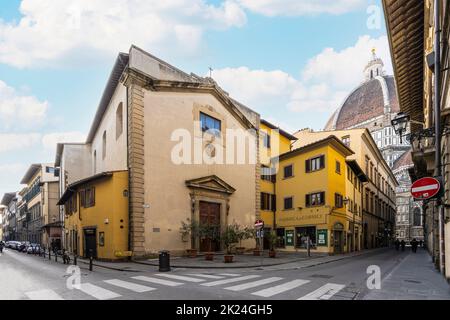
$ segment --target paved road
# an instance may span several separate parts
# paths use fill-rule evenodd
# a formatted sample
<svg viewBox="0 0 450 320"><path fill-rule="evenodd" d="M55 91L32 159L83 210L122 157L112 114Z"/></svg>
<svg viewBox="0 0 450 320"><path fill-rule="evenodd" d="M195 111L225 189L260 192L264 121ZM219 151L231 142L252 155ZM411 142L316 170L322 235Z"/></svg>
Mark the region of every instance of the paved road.
<svg viewBox="0 0 450 320"><path fill-rule="evenodd" d="M423 250L415 255L409 252L397 252L391 249L387 249L347 259L307 268L298 269L295 263L275 267L242 269L174 269L168 273L159 273L156 267L147 266L139 272L119 271L95 267L94 272L89 272L83 265L80 271L80 286L76 286L73 275L68 273L66 265L11 250L5 250L0 259L0 299L72 299L93 300L125 299L216 300L227 300L280 299L284 300L313 299L351 300L356 299L422 299L426 298L439 299L450 299L450 288L440 275L433 270L427 254ZM380 290L368 290L366 283L368 277L367 268L372 265L380 266L382 281ZM428 291L430 283L434 286L430 296L424 296L424 286ZM418 267L406 270L405 266L410 266L411 262Z"/></svg>

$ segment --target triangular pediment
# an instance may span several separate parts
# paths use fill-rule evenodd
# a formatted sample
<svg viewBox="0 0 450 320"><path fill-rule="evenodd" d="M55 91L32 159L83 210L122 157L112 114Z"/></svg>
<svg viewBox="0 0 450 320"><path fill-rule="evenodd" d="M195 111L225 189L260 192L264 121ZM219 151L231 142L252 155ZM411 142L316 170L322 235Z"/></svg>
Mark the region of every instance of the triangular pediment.
<svg viewBox="0 0 450 320"><path fill-rule="evenodd" d="M186 186L190 188L203 189L217 192L222 193L233 194L236 190L223 180L215 175L211 176L203 177L186 181Z"/></svg>

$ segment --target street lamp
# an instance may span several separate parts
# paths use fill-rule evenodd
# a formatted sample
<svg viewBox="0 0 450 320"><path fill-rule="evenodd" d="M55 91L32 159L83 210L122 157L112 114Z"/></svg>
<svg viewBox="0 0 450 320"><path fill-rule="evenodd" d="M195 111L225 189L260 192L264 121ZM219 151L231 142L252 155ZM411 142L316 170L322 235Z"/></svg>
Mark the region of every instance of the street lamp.
<svg viewBox="0 0 450 320"><path fill-rule="evenodd" d="M399 135L400 137L400 143L402 143L402 135L406 130L408 123L410 120L410 116L402 112L401 112L397 114L395 118L391 120L391 123L394 129L395 133Z"/></svg>

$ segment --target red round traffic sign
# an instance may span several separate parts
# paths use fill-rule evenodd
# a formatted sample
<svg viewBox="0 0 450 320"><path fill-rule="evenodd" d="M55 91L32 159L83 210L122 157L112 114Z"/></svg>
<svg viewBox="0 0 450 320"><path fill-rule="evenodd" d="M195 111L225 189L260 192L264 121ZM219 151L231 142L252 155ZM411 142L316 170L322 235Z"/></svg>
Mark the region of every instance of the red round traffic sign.
<svg viewBox="0 0 450 320"><path fill-rule="evenodd" d="M436 179L431 177L427 177L419 179L412 184L411 189L411 193L414 198L418 200L424 200L429 199L437 195L440 190L441 186L439 180Z"/></svg>
<svg viewBox="0 0 450 320"><path fill-rule="evenodd" d="M256 220L255 223L255 227L257 228L261 228L265 225L264 224L263 220Z"/></svg>

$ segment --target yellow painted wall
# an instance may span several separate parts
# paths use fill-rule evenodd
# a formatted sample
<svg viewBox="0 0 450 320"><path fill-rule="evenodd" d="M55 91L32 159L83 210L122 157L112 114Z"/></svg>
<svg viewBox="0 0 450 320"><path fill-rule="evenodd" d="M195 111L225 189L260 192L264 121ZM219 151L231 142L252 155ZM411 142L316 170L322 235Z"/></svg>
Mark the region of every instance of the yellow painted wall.
<svg viewBox="0 0 450 320"><path fill-rule="evenodd" d="M97 255L99 259L104 259L111 260L120 258L115 255L115 251L123 252L128 250L128 197L124 197L124 191L128 189L128 171L114 172L112 177L99 180L78 188L78 211L66 217L65 228L66 231L74 230L78 231L79 240L78 244L79 250L79 255L84 256L85 254L83 250L84 239L83 228L89 227L93 227L97 228L96 232L97 242ZM79 204L79 191L88 186L95 186L95 206L88 208L82 208ZM99 247L99 232L105 232L105 246ZM106 225L105 221L107 218L109 222Z"/></svg>
<svg viewBox="0 0 450 320"><path fill-rule="evenodd" d="M327 246L317 246L316 252L333 253L333 249L331 241L331 231L334 223L339 222L346 226L345 208L334 208L335 202L334 197L335 193L339 193L345 198L346 190L345 156L329 145L324 145L312 150L301 153L293 157L280 161L280 169L277 175L277 228L285 228L286 231L293 230L297 227L315 226L317 230L324 229L328 230ZM325 168L314 172L306 173L305 160L321 155L325 155ZM306 208L305 195L316 192L325 192L325 205L316 207ZM294 177L285 179L283 177L283 168L291 163L294 166L293 171ZM293 210L284 210L284 198L293 196ZM341 161L341 174L336 173L335 160ZM291 251L296 250L295 246L286 246L285 250Z"/></svg>
<svg viewBox="0 0 450 320"><path fill-rule="evenodd" d="M270 159L290 151L292 141L282 135L276 130L274 130L265 125L261 123L260 126L260 131L264 132L270 135L271 139L271 149L264 147L262 136L260 139L260 159L261 165L270 166ZM261 180L260 184L261 192L262 192L274 195L276 191L276 187L274 183L265 180ZM264 222L266 227L273 227L273 223L274 215L272 211L264 210L260 210L261 218Z"/></svg>

